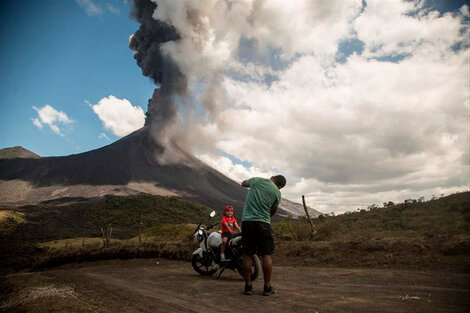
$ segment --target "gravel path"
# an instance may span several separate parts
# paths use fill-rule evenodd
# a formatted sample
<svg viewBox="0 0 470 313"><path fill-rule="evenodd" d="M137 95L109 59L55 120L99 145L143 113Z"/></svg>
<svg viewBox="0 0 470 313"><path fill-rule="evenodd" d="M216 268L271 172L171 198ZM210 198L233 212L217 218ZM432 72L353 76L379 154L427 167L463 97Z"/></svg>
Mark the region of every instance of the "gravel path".
<svg viewBox="0 0 470 313"><path fill-rule="evenodd" d="M203 277L194 272L188 262L151 259L141 260L104 261L63 266L57 269L40 272L15 274L8 277L15 290L0 306L0 311L11 312L14 308L27 312L255 312L320 312L467 312L470 307L470 274L396 270L291 267L274 267L273 282L279 293L270 297L262 296L262 276L254 284L255 291L252 296L242 295L243 281L237 273L226 271L219 279L215 277Z"/></svg>

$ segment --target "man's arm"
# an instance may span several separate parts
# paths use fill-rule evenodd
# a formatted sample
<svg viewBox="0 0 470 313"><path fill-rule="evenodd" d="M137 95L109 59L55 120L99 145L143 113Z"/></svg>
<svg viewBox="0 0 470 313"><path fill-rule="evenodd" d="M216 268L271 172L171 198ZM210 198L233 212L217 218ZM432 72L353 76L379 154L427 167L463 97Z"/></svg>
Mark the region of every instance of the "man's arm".
<svg viewBox="0 0 470 313"><path fill-rule="evenodd" d="M270 210L270 216L273 216L276 212L278 208L278 204L277 203L273 204L273 205Z"/></svg>

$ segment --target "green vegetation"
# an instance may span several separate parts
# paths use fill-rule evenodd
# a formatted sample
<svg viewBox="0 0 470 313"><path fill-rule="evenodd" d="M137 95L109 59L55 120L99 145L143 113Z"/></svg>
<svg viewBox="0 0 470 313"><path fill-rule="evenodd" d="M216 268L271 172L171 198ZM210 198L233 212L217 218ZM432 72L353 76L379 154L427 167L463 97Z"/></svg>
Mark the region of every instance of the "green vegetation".
<svg viewBox="0 0 470 313"><path fill-rule="evenodd" d="M172 197L161 197L142 194L128 197L108 196L103 199L82 201L76 198L74 204L70 204L70 199L34 206L20 207L17 211L3 210L0 231L3 236L0 246L0 266L18 269L32 266L45 267L78 261L119 258L150 257L160 257L188 259L196 245L191 238L197 222L207 222L210 209L198 204ZM420 201L408 201L402 204L387 204L382 207L376 207L336 216L323 216L313 220L316 232L312 238L309 224L305 218L294 219L288 218L272 224L277 246L275 256L276 264L285 265L410 268L435 268L453 270L470 270L470 191L426 202ZM112 236L109 246L103 243L101 228L105 230L112 226ZM141 240L138 239L141 215L143 219Z"/></svg>
<svg viewBox="0 0 470 313"><path fill-rule="evenodd" d="M316 230L313 240L318 241L360 241L393 238L412 238L429 239L433 238L448 239L457 237L470 238L470 193L466 192L427 202L415 202L379 207L373 207L369 210L361 210L336 216L322 216L313 220ZM278 239L286 241L293 240L298 241L311 240L311 232L309 224L304 217L297 220L287 219L273 225L273 231Z"/></svg>
<svg viewBox="0 0 470 313"><path fill-rule="evenodd" d="M158 224L160 225L155 225L148 229L146 229L145 233L151 236L154 241L190 241L193 239L193 235L196 228L196 224Z"/></svg>
<svg viewBox="0 0 470 313"><path fill-rule="evenodd" d="M35 239L42 241L83 236L84 230L86 236L101 237L101 228L106 229L111 226L113 238L125 239L136 236L139 232L141 215L143 219L143 229L149 228L155 225L174 223L195 223L208 217L210 209L202 205L174 197L157 196L145 194L128 196L106 196L102 199L94 199L80 202L76 198L72 204L69 198L51 203L23 207L19 209L25 216L30 228L29 232L33 236L29 236L31 240Z"/></svg>
<svg viewBox="0 0 470 313"><path fill-rule="evenodd" d="M22 213L10 210L0 210L0 234L4 235L12 232L16 229L19 224L23 222L24 218Z"/></svg>
<svg viewBox="0 0 470 313"><path fill-rule="evenodd" d="M332 266L361 267L441 268L470 271L470 192L467 192L425 202L421 201L408 201L402 204L392 205L388 203L383 207L372 207L368 210L362 210L337 216L323 216L314 220L316 232L312 238L310 226L305 218L284 220L272 225L278 247L276 257L288 265Z"/></svg>
<svg viewBox="0 0 470 313"><path fill-rule="evenodd" d="M0 268L18 270L31 265L39 257L50 249L40 245L40 243L65 239L88 237L102 238L101 228L106 231L108 227L112 228L112 239L128 239L138 236L140 228L140 220L142 215L142 231L157 240L179 240L188 238L190 226L174 225L169 224L195 223L207 219L211 210L206 207L196 203L172 197L157 196L145 194L128 196L107 196L103 199L61 199L43 204L18 208L16 213L12 215L11 211L4 210L3 217L0 223L0 234L3 238L0 242ZM102 246L97 246L92 249L102 250Z"/></svg>
<svg viewBox="0 0 470 313"><path fill-rule="evenodd" d="M127 238L135 236L138 232L140 219L143 215L143 228L153 228L157 230L156 225L176 223L194 223L206 219L209 215L210 209L202 205L174 197L166 197L143 194L124 197L120 196L107 196L105 202L92 205L84 209L84 218L87 229L111 226L113 227L113 233L120 238Z"/></svg>

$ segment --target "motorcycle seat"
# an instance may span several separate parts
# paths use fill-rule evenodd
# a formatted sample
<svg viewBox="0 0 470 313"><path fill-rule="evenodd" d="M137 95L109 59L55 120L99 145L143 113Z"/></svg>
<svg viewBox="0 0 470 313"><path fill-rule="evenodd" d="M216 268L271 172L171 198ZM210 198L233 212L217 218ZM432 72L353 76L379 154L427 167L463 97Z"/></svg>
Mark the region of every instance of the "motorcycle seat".
<svg viewBox="0 0 470 313"><path fill-rule="evenodd" d="M229 242L229 246L237 245L242 238L241 233L237 234L235 234Z"/></svg>
<svg viewBox="0 0 470 313"><path fill-rule="evenodd" d="M232 239L236 238L243 235L241 234L243 233L239 232L237 233L233 235L232 234Z"/></svg>

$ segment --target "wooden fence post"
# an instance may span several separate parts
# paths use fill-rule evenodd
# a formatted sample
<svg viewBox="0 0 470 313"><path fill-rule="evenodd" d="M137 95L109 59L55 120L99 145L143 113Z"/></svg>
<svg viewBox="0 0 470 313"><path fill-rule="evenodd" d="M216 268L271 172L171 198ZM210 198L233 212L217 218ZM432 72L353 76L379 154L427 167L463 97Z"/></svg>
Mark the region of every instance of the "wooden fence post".
<svg viewBox="0 0 470 313"><path fill-rule="evenodd" d="M140 222L139 227L139 246L141 243L141 235L143 223L143 214L141 214Z"/></svg>
<svg viewBox="0 0 470 313"><path fill-rule="evenodd" d="M107 246L109 246L111 238L112 233L112 229L111 224L109 224L107 232Z"/></svg>
<svg viewBox="0 0 470 313"><path fill-rule="evenodd" d="M312 239L315 233L315 229L312 221L309 214L308 209L306 205L305 199L304 195L302 195L302 199L303 205L306 215L311 227L311 231L312 233L311 235Z"/></svg>
<svg viewBox="0 0 470 313"><path fill-rule="evenodd" d="M106 239L103 228L101 226L101 230L103 239L103 247L106 247Z"/></svg>

